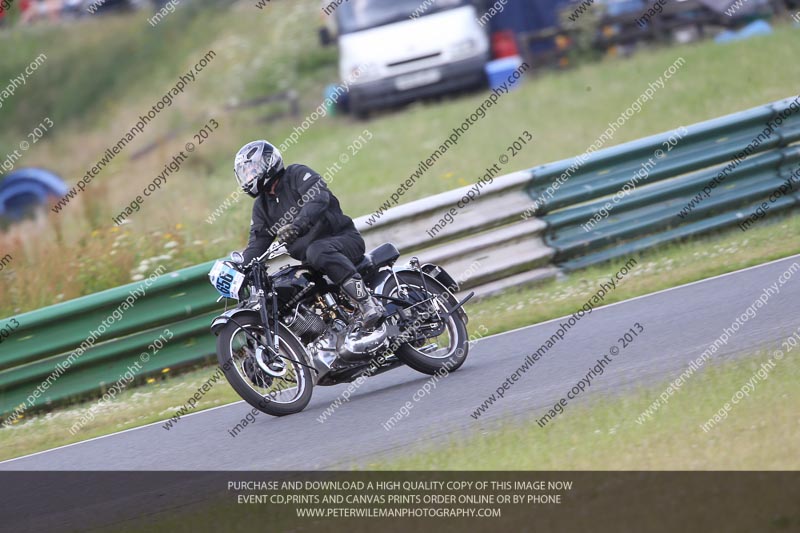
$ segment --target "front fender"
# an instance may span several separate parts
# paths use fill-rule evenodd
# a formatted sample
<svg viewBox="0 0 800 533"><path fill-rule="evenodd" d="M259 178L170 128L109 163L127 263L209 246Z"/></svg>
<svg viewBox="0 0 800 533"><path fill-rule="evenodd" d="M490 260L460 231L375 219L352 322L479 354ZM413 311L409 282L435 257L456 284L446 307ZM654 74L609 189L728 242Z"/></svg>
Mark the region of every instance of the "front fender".
<svg viewBox="0 0 800 533"><path fill-rule="evenodd" d="M258 319L260 319L259 313L252 309L239 307L228 310L221 315L214 318L210 327L211 331L215 336L219 336L219 332L230 320L230 319L238 316L251 315Z"/></svg>

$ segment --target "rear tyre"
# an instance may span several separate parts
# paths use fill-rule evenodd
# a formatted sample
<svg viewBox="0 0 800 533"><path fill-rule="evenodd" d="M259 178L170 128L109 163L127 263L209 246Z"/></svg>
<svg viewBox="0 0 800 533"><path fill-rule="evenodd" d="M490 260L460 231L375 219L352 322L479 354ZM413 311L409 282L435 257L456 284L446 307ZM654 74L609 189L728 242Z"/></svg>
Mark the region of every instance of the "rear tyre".
<svg viewBox="0 0 800 533"><path fill-rule="evenodd" d="M285 358L276 358L268 364L269 370L265 371L256 361L256 341L244 333L245 328L266 345L263 325L256 315L236 317L237 325L229 321L221 330L217 339L217 351L218 361L228 381L235 391L249 404L262 412L275 416L284 416L302 411L310 401L313 387L310 369L292 361L300 361L306 364L305 349L290 332L281 325L278 332L279 338L279 352Z"/></svg>
<svg viewBox="0 0 800 533"><path fill-rule="evenodd" d="M443 320L435 318L422 324L431 326L438 325L439 334L401 345L396 352L397 358L413 369L426 374L449 373L458 369L465 362L469 349L469 345L466 325L460 313L456 312ZM432 279L425 279L424 285L421 274L414 272L401 272L396 275L400 281L400 287L408 292L405 297L401 296L394 278L390 278L383 291L385 295L397 298L403 298L414 303L421 302L426 299L444 294L447 291ZM441 297L441 315L451 310L455 304Z"/></svg>

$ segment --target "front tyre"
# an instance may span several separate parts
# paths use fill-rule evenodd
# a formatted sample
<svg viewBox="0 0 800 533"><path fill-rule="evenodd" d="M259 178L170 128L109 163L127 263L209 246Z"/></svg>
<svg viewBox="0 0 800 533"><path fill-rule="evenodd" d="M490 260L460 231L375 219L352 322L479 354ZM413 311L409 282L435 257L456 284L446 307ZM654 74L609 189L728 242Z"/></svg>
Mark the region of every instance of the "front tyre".
<svg viewBox="0 0 800 533"><path fill-rule="evenodd" d="M420 334L412 341L402 344L396 352L397 358L413 369L423 373L432 375L441 372L449 373L458 369L465 362L469 349L469 345L466 325L460 313L456 312L443 319L435 317L420 324ZM404 299L413 303L417 303L443 294L447 291L432 279L425 279L424 284L421 274L414 272L400 272L396 274L400 282L399 288L393 277L387 282L383 292L388 296ZM441 314L448 312L454 307L453 303L443 298L439 298ZM424 331L431 331L430 336Z"/></svg>
<svg viewBox="0 0 800 533"><path fill-rule="evenodd" d="M284 416L302 411L310 401L313 387L310 369L293 361L306 363L305 350L293 335L281 325L278 332L279 340L278 352L282 357L269 361L268 370L264 370L256 360L256 352L257 342L243 330L248 331L266 345L264 326L256 315L236 317L236 325L232 320L224 326L217 339L217 354L219 363L228 381L235 391L249 404L262 412L275 416Z"/></svg>

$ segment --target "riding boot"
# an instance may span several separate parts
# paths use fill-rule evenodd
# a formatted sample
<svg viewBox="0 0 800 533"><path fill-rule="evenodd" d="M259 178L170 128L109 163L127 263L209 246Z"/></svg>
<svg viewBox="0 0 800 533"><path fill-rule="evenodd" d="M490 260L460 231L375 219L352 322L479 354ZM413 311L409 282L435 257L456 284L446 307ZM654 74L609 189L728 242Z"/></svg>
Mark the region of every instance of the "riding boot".
<svg viewBox="0 0 800 533"><path fill-rule="evenodd" d="M341 286L343 290L350 300L359 310L361 314L363 327L368 329L374 326L383 316L385 311L383 307L370 293L366 285L360 275L356 274L344 282Z"/></svg>

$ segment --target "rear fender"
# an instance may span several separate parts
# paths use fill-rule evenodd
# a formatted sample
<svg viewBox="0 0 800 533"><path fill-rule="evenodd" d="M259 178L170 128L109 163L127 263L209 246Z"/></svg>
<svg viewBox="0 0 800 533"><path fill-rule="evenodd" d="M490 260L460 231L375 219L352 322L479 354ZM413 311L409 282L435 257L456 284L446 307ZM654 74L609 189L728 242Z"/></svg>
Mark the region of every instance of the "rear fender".
<svg viewBox="0 0 800 533"><path fill-rule="evenodd" d="M459 291L459 285L445 269L437 265L426 263L421 266L420 268L424 273L438 281L443 286L449 290L453 294Z"/></svg>
<svg viewBox="0 0 800 533"><path fill-rule="evenodd" d="M458 287L456 283L448 273L440 267L435 267L441 269L436 278L425 272L425 267L436 265L424 265L421 271L409 268L405 268L396 270L397 274L405 272L424 276L426 285L437 286L442 289L444 299L452 306L458 305L458 300L453 293L448 287ZM384 289L389 279L394 279L390 274L385 277L375 291L380 294L384 294ZM465 324L468 324L468 316L462 307L458 311ZM441 280L440 279L444 280L444 284Z"/></svg>

